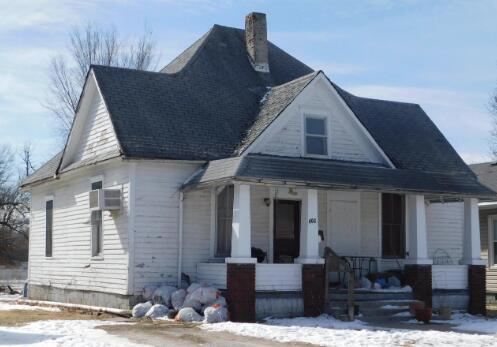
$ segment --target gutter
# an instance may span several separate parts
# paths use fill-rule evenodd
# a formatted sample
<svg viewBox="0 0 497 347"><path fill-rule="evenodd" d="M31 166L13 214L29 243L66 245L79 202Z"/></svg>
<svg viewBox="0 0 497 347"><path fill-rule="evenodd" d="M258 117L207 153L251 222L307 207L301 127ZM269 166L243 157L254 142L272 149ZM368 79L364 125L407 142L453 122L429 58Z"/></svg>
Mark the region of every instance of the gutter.
<svg viewBox="0 0 497 347"><path fill-rule="evenodd" d="M182 264L183 242L183 206L184 194L181 190L179 193L179 214L178 237L178 265L177 272L178 280L177 278L178 284L178 288L181 287L182 279Z"/></svg>

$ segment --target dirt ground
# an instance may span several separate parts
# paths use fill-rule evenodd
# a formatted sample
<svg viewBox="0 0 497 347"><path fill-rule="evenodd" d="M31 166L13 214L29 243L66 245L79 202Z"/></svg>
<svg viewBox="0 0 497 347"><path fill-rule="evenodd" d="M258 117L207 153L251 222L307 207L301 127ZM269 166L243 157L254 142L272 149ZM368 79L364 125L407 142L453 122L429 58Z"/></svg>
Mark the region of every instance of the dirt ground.
<svg viewBox="0 0 497 347"><path fill-rule="evenodd" d="M136 343L140 343L159 347L166 346L184 347L197 346L228 347L239 347L256 346L267 347L284 346L280 343L256 338L239 336L227 333L204 331L195 325L170 322L137 321L135 325L105 325L105 321L118 321L129 322L134 320L106 314L100 314L71 310L73 311L64 310L59 312L45 311L28 311L16 310L14 311L0 311L0 326L18 326L41 320L102 320L102 326L98 327L113 335L124 337ZM285 343L285 345L294 346L310 346L305 344L289 343Z"/></svg>

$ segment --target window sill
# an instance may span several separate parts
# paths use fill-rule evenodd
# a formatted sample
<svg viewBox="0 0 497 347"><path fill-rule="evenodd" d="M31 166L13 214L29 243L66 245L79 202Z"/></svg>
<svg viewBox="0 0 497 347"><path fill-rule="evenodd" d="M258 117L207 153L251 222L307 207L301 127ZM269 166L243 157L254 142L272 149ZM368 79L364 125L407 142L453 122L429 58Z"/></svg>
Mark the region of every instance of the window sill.
<svg viewBox="0 0 497 347"><path fill-rule="evenodd" d="M104 259L103 255L98 255L96 256L92 256L91 259L93 261L103 261Z"/></svg>
<svg viewBox="0 0 497 347"><path fill-rule="evenodd" d="M328 155L327 154L323 155L317 154L307 154L307 153L303 155L304 158L308 158L321 159L330 159Z"/></svg>

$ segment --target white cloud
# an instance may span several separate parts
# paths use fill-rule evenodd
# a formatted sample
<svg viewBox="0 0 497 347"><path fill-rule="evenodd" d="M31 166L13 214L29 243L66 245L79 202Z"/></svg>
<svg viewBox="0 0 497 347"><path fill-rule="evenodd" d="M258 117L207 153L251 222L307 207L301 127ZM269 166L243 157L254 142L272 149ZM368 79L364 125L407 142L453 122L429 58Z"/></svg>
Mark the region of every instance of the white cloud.
<svg viewBox="0 0 497 347"><path fill-rule="evenodd" d="M94 9L97 4L102 1L94 0L85 1L67 0L62 1L54 0L38 0L34 1L30 0L0 0L0 12L1 16L0 27L0 33L25 29L34 27L38 30L52 28L57 28L58 24L66 25L69 23L74 24L80 20L82 15L89 9Z"/></svg>
<svg viewBox="0 0 497 347"><path fill-rule="evenodd" d="M365 68L361 66L352 64L332 62L322 62L312 61L307 64L316 70L323 70L328 77L332 78L337 75L356 75L364 72Z"/></svg>

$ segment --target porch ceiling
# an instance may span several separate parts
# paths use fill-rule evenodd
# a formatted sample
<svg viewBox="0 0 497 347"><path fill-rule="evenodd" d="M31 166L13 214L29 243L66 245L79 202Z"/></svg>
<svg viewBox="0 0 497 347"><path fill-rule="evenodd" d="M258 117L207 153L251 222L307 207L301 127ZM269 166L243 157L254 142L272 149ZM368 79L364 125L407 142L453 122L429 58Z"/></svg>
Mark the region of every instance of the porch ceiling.
<svg viewBox="0 0 497 347"><path fill-rule="evenodd" d="M497 193L478 182L474 176L459 173L455 174L430 172L411 170L394 169L375 164L315 159L286 157L252 154L246 156L210 161L183 185L184 190L234 180L250 182L274 184L305 185L311 187L337 189L355 189L412 192L439 196L443 195L463 197L476 197L486 199L497 198Z"/></svg>

